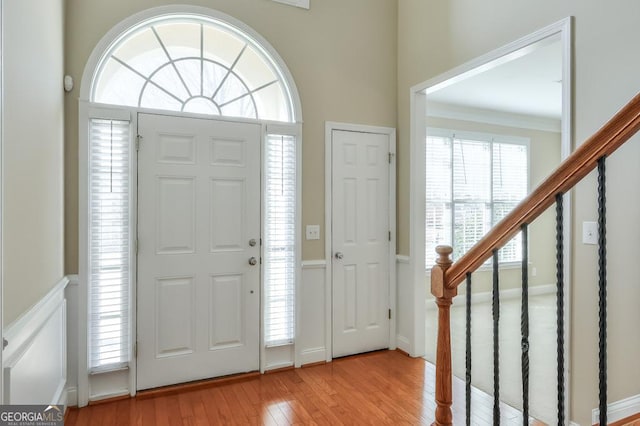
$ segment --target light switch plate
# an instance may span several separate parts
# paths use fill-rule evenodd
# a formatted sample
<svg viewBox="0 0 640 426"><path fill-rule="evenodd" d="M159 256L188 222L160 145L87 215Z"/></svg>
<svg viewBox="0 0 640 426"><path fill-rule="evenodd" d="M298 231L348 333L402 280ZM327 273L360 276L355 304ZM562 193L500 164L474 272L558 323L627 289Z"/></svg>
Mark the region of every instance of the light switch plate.
<svg viewBox="0 0 640 426"><path fill-rule="evenodd" d="M583 224L583 231L582 240L583 244L597 245L598 241L598 226L596 222L588 222L584 221Z"/></svg>
<svg viewBox="0 0 640 426"><path fill-rule="evenodd" d="M320 225L307 225L306 228L306 240L319 240L320 238Z"/></svg>

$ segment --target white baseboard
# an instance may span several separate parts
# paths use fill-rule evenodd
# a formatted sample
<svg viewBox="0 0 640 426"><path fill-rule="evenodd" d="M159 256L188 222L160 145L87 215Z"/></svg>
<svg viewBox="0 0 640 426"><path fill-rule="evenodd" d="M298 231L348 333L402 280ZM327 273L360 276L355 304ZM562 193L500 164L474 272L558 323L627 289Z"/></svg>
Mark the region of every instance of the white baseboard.
<svg viewBox="0 0 640 426"><path fill-rule="evenodd" d="M399 349L409 354L411 353L411 344L408 338L404 337L406 336L397 335L396 339L397 345L397 349Z"/></svg>
<svg viewBox="0 0 640 426"><path fill-rule="evenodd" d="M396 258L397 263L402 264L410 264L410 257L408 256L401 255L397 255Z"/></svg>
<svg viewBox="0 0 640 426"><path fill-rule="evenodd" d="M77 406L78 404L78 392L76 387L68 387L66 390L66 401L64 405L68 407L69 406Z"/></svg>
<svg viewBox="0 0 640 426"><path fill-rule="evenodd" d="M607 422L615 422L640 413L640 395L636 395L616 402L611 403L607 405ZM592 424L596 424L599 423L599 409L592 409Z"/></svg>
<svg viewBox="0 0 640 426"><path fill-rule="evenodd" d="M48 294L4 330L4 337L9 343L4 352L3 366L4 372L4 404L58 404L66 399L65 391L67 374L66 303L64 292L69 280L66 276L52 288Z"/></svg>
<svg viewBox="0 0 640 426"><path fill-rule="evenodd" d="M319 348L314 348L303 350L300 355L301 359L301 365L303 365L321 362L325 362L327 357L326 352L326 348L322 347L317 347Z"/></svg>
<svg viewBox="0 0 640 426"><path fill-rule="evenodd" d="M552 284L548 284L546 285L541 285L529 287L529 297L553 294L556 292L556 286ZM520 299L522 290L519 288L500 290L500 301L518 299ZM481 303L489 303L492 299L492 292L483 292L481 293L476 293L472 294L472 304ZM426 298L426 310L436 310L437 306L433 297ZM453 299L453 305L460 305L464 304L466 299L462 294Z"/></svg>
<svg viewBox="0 0 640 426"><path fill-rule="evenodd" d="M569 426L581 426L580 424L576 422L570 421L569 424Z"/></svg>

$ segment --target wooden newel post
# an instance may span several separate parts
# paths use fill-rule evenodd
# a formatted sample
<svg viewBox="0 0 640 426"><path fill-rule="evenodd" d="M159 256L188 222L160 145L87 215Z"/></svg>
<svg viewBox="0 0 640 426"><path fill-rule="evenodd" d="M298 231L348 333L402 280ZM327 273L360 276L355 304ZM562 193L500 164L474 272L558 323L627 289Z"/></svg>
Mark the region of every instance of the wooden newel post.
<svg viewBox="0 0 640 426"><path fill-rule="evenodd" d="M453 299L457 294L457 288L448 288L445 273L452 263L451 256L453 249L449 246L437 246L436 251L439 256L431 272L431 291L436 300L438 308L438 331L436 365L436 382L435 386L436 408L434 425L453 425L453 420L451 408L452 402L452 377L451 354L450 323L450 307Z"/></svg>

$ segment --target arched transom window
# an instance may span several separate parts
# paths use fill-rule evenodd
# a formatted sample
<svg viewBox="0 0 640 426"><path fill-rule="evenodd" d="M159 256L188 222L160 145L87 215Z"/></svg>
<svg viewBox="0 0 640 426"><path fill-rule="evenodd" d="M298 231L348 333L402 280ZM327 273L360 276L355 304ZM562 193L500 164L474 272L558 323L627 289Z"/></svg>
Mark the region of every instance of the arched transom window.
<svg viewBox="0 0 640 426"><path fill-rule="evenodd" d="M113 43L101 60L93 85L92 101L99 103L234 117L291 122L295 121L290 91L278 68L268 54L249 36L230 25L210 18L174 15L149 21L132 29Z"/></svg>

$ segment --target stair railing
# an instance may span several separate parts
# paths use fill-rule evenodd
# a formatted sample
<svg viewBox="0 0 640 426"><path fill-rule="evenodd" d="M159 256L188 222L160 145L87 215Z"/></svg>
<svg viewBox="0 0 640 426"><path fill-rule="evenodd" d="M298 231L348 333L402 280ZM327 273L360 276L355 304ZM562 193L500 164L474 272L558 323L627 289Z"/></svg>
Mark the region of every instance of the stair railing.
<svg viewBox="0 0 640 426"><path fill-rule="evenodd" d="M528 395L529 351L527 244L528 225L555 203L556 207L556 246L558 373L557 377L558 399L558 424L565 424L564 411L564 269L563 212L562 197L594 169L598 168L599 315L599 393L600 425L607 425L606 344L606 199L605 159L640 130L640 93L616 114L598 131L581 145L543 182L475 245L454 264L451 260L452 247L439 245L436 250L439 256L431 272L431 290L438 307L438 325L435 396L436 402L435 425L452 425L452 387L450 307L460 284L466 280L467 324L466 347L466 424L470 425L471 364L470 335L471 313L470 309L472 273L493 256L493 265L494 395L494 425L498 425L500 420L498 343L499 299L498 250L511 240L518 232L523 231L522 291L521 324L522 342L523 424L528 424L529 406Z"/></svg>

